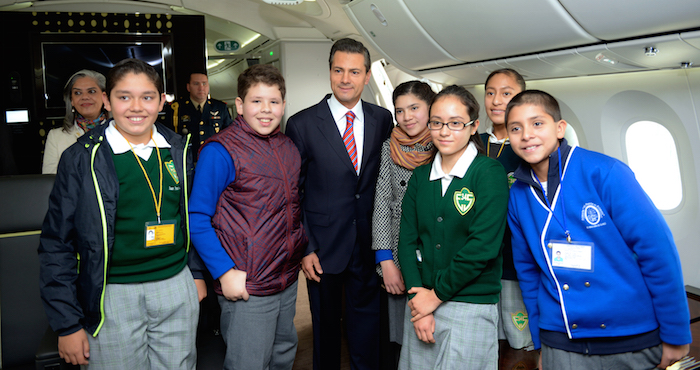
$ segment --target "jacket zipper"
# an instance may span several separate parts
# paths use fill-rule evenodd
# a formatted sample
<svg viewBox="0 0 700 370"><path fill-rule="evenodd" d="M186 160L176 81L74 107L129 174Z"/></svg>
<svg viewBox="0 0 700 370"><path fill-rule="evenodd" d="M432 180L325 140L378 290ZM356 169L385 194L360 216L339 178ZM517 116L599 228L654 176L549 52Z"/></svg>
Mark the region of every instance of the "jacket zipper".
<svg viewBox="0 0 700 370"><path fill-rule="evenodd" d="M101 144L97 142L94 146L91 153L91 173L98 202L102 227L103 239L104 257L103 278L102 291L100 297L100 321L98 327L92 335L96 338L105 320L105 313L104 306L106 287L108 264L108 260L109 252L108 248L107 227L106 217L104 207L101 191L95 172L95 158L97 151Z"/></svg>
<svg viewBox="0 0 700 370"><path fill-rule="evenodd" d="M291 202L291 189L289 184L289 180L287 175L286 168L282 162L279 156L279 152L274 148L274 144L270 141L271 150L275 153L275 157L281 170L283 177L283 186L285 191L285 195L287 200L286 205L286 212L287 224L286 229L287 239L286 237L287 243L291 243L291 229L293 224L292 207L290 206ZM287 245L290 251L294 249L295 245Z"/></svg>
<svg viewBox="0 0 700 370"><path fill-rule="evenodd" d="M191 135L192 134L187 134L186 140L183 152L183 185L182 190L184 193L184 209L185 213L184 217L185 221L187 242L186 247L186 252L190 253L189 252L191 242L190 239L189 213L188 204L189 203L188 196L187 156L188 147Z"/></svg>

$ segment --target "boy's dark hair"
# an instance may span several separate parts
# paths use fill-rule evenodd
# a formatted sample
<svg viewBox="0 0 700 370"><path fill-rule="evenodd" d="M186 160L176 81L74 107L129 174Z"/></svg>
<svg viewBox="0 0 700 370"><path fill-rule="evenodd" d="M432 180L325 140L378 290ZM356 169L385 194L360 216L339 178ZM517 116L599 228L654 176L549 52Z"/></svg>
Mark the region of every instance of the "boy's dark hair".
<svg viewBox="0 0 700 370"><path fill-rule="evenodd" d="M526 84L524 79L521 74L513 69L509 68L503 68L494 71L490 73L485 82L485 86L488 85L489 80L494 76L500 74L505 74L513 78L520 87L522 91L526 90Z"/></svg>
<svg viewBox="0 0 700 370"><path fill-rule="evenodd" d="M107 75L106 89L105 91L108 98L110 97L111 92L116 84L128 73L141 74L139 73L145 74L148 79L156 86L160 97L164 91L162 80L155 68L145 62L138 59L130 58L122 60L112 67Z"/></svg>
<svg viewBox="0 0 700 370"><path fill-rule="evenodd" d="M277 86L284 101L286 93L285 81L282 75L276 67L268 64L258 64L250 67L238 76L238 97L244 100L250 88L256 84L261 83L270 86Z"/></svg>
<svg viewBox="0 0 700 370"><path fill-rule="evenodd" d="M333 45L330 52L329 61L329 69L331 69L333 65L334 56L336 52L356 53L364 55L364 64L367 72L369 72L371 65L371 60L370 55L368 50L361 42L348 38L344 38L336 41Z"/></svg>
<svg viewBox="0 0 700 370"><path fill-rule="evenodd" d="M431 103L431 110L433 104L441 98L448 96L454 96L458 98L462 104L466 106L470 120L477 120L479 116L479 112L480 108L479 104L473 95L463 87L455 85L452 85L445 88L435 96ZM474 143L479 153L485 153L482 140L477 132L470 136L469 141Z"/></svg>
<svg viewBox="0 0 700 370"><path fill-rule="evenodd" d="M508 119L510 111L514 107L528 104L538 106L543 108L545 112L551 116L556 123L561 120L561 114L558 102L556 100L552 95L540 90L525 90L516 95L508 104L505 113L506 126L508 123Z"/></svg>
<svg viewBox="0 0 700 370"><path fill-rule="evenodd" d="M405 82L397 86L393 92L392 97L393 103L395 104L398 97L405 95L411 94L422 100L429 106L436 94L432 89L427 83L416 80Z"/></svg>

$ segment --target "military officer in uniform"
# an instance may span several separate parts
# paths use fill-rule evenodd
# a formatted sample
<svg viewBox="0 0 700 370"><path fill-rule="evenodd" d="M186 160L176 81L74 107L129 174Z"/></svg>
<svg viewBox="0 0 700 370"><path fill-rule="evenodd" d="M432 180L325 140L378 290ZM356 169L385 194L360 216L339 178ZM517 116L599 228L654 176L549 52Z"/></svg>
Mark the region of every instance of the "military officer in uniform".
<svg viewBox="0 0 700 370"><path fill-rule="evenodd" d="M187 89L190 94L188 98L177 100L170 105L170 112L166 112L166 122L172 117L172 128L178 133L182 135L192 134L191 142L194 155L196 160L200 145L207 139L221 130L229 126L232 122L226 103L218 100L209 98L209 86L207 74L195 72L190 75L190 79L187 85Z"/></svg>

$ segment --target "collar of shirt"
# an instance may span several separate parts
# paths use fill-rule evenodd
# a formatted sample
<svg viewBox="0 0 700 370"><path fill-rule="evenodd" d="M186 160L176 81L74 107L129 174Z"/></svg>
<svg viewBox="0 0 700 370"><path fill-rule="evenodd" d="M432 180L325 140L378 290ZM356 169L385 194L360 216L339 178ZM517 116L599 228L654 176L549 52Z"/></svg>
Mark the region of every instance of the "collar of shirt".
<svg viewBox="0 0 700 370"><path fill-rule="evenodd" d="M332 93L327 102L341 138L345 131L347 123L345 116L349 110L353 112L356 116L353 122L353 133L356 145L358 164L358 174L361 168L364 138L364 114L361 98L352 109L349 109L341 104Z"/></svg>
<svg viewBox="0 0 700 370"><path fill-rule="evenodd" d="M436 155L432 165L429 180L434 181L440 179L442 186L442 195L444 196L453 178L456 177L463 178L471 164L477 155L478 151L474 143L470 142L465 150L449 173L444 173L442 166L442 160L439 151Z"/></svg>
<svg viewBox="0 0 700 370"><path fill-rule="evenodd" d="M196 108L201 105L203 109L204 107L208 101L208 99L203 100L205 101L200 102L196 101L192 96L190 96L190 100L194 107Z"/></svg>
<svg viewBox="0 0 700 370"><path fill-rule="evenodd" d="M501 144L505 142L505 143L510 145L509 139L508 135L506 138L502 139L499 140L493 133L493 127L491 126L486 129L486 132L489 136L489 143L494 143Z"/></svg>
<svg viewBox="0 0 700 370"><path fill-rule="evenodd" d="M159 148L170 148L170 144L166 140L157 130L156 126L153 125L152 139L146 144L132 144L134 152L141 158L145 160L149 160L153 148L157 146ZM113 120L111 120L105 132L105 136L112 150L116 154L120 154L130 151L131 147L129 143L117 129Z"/></svg>

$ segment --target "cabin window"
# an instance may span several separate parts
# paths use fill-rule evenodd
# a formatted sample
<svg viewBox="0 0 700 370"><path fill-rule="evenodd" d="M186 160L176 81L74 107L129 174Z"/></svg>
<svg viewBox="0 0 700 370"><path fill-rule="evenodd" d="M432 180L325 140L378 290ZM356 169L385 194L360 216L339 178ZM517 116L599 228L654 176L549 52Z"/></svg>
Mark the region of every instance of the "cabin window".
<svg viewBox="0 0 700 370"><path fill-rule="evenodd" d="M652 121L638 121L629 126L625 135L625 140L628 163L642 187L646 192L659 210L671 210L679 206L682 200L682 186L676 144L669 130L660 124Z"/></svg>
<svg viewBox="0 0 700 370"><path fill-rule="evenodd" d="M568 124L566 128L566 129L564 137L567 141L567 143L571 146L578 146L580 145L579 141L578 136L574 127L570 124Z"/></svg>

